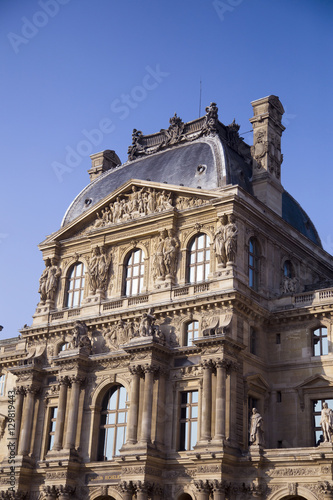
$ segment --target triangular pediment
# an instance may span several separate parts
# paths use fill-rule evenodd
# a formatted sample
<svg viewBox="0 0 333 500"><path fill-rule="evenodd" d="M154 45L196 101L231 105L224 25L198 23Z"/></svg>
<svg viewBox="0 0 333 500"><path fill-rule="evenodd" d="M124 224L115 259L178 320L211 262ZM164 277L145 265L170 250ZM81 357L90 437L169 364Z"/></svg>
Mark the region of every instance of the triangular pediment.
<svg viewBox="0 0 333 500"><path fill-rule="evenodd" d="M303 383L296 387L296 390L308 390L312 389L321 388L319 389L333 387L333 379L330 378L324 375L314 375L303 381Z"/></svg>
<svg viewBox="0 0 333 500"><path fill-rule="evenodd" d="M269 385L261 374L257 373L255 374L251 374L245 377L247 387L250 389L251 388L255 389L255 390L260 392L265 393L270 389Z"/></svg>
<svg viewBox="0 0 333 500"><path fill-rule="evenodd" d="M89 208L90 200L86 199L87 207L86 211L70 223L51 235L40 244L40 248L53 242L60 241L76 237L93 235L109 228L144 220L148 218L155 217L168 211L180 211L193 209L200 207L221 196L220 194L200 189L188 188L180 186L133 179L128 181L98 203Z"/></svg>

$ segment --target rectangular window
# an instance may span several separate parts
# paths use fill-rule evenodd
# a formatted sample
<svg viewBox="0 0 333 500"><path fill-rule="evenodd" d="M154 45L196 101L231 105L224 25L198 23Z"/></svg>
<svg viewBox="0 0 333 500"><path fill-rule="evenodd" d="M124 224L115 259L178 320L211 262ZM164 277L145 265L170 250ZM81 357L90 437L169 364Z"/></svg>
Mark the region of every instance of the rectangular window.
<svg viewBox="0 0 333 500"><path fill-rule="evenodd" d="M48 441L47 451L53 450L52 449L54 443L54 440L56 424L57 412L58 408L56 407L51 407L50 410L50 415Z"/></svg>
<svg viewBox="0 0 333 500"><path fill-rule="evenodd" d="M333 410L333 399L322 399L318 400L314 400L312 401L313 405L313 413L314 435L314 442L316 447L324 441L323 430L320 423L321 419L321 413L323 409L323 404L327 402L328 408Z"/></svg>
<svg viewBox="0 0 333 500"><path fill-rule="evenodd" d="M328 353L328 345L327 328L325 327L321 327L313 331L313 355L316 356L327 355Z"/></svg>
<svg viewBox="0 0 333 500"><path fill-rule="evenodd" d="M279 333L277 334L276 335L276 344L279 344L277 345L281 344L281 334Z"/></svg>
<svg viewBox="0 0 333 500"><path fill-rule="evenodd" d="M0 396L4 396L5 390L5 376L4 374L0 376Z"/></svg>
<svg viewBox="0 0 333 500"><path fill-rule="evenodd" d="M180 398L180 429L179 450L182 451L188 450L192 450L197 442L198 426L198 391L190 391L181 393Z"/></svg>

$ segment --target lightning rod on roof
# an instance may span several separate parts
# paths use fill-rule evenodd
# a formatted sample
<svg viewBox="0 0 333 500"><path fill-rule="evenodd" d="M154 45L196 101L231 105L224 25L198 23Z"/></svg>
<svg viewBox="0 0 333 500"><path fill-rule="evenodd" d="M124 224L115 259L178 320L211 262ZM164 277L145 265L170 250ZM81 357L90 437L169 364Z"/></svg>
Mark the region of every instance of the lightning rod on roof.
<svg viewBox="0 0 333 500"><path fill-rule="evenodd" d="M199 100L199 118L201 115L201 103L202 87L202 82L200 77L200 85Z"/></svg>

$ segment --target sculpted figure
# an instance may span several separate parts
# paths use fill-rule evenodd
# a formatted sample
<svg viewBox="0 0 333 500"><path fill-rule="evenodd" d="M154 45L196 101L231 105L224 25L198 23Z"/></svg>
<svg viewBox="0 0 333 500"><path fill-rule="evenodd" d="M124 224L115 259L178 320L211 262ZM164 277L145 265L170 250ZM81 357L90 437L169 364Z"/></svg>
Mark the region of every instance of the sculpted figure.
<svg viewBox="0 0 333 500"><path fill-rule="evenodd" d="M72 333L72 338L70 344L70 349L74 349L80 347L90 347L91 350L91 342L87 334L88 329L85 323L81 321L76 321L73 328Z"/></svg>
<svg viewBox="0 0 333 500"><path fill-rule="evenodd" d="M215 132L217 129L218 113L218 109L216 105L217 104L213 102L209 104L211 105L205 108L206 114L205 118L205 122L203 126L203 133L210 134L208 133Z"/></svg>
<svg viewBox="0 0 333 500"><path fill-rule="evenodd" d="M166 270L164 260L164 250L165 240L167 233L167 232L164 228L164 230L160 232L160 236L159 237L153 262L155 275L156 277L164 279L165 278Z"/></svg>
<svg viewBox="0 0 333 500"><path fill-rule="evenodd" d="M326 402L324 402L322 407L320 424L322 428L324 440L324 442L332 442L331 438L333 431L333 413Z"/></svg>
<svg viewBox="0 0 333 500"><path fill-rule="evenodd" d="M49 258L45 260L45 266L46 266L39 280L39 286L38 293L40 293L40 298L42 303L46 303L45 302L47 298L46 286L49 270L51 266L51 262Z"/></svg>
<svg viewBox="0 0 333 500"><path fill-rule="evenodd" d="M45 285L46 291L46 296L47 300L54 301L57 290L59 278L61 274L61 269L57 265L57 259L53 258L51 260L51 265L48 270L48 273Z"/></svg>
<svg viewBox="0 0 333 500"><path fill-rule="evenodd" d="M263 420L261 416L256 408L252 408L252 413L250 425L250 443L254 445L264 445L263 435Z"/></svg>
<svg viewBox="0 0 333 500"><path fill-rule="evenodd" d="M104 249L97 246L93 250L93 254L89 262L88 267L88 271L90 286L93 294L95 294L97 290L101 290L105 291L107 284L108 272L111 261L111 257L107 258L104 252Z"/></svg>
<svg viewBox="0 0 333 500"><path fill-rule="evenodd" d="M213 243L213 247L219 263L224 267L226 266L227 258L225 246L226 238L226 226L228 219L226 215L223 215L220 219L220 224L217 229L215 233Z"/></svg>
<svg viewBox="0 0 333 500"><path fill-rule="evenodd" d="M168 231L168 235L165 239L164 248L164 265L166 270L166 274L169 275L174 276L176 272L177 267L178 255L179 243L178 239L174 236L172 228Z"/></svg>
<svg viewBox="0 0 333 500"><path fill-rule="evenodd" d="M234 215L230 214L228 219L228 223L225 228L225 251L228 262L234 262L235 260L237 249L237 238L238 230L235 222Z"/></svg>
<svg viewBox="0 0 333 500"><path fill-rule="evenodd" d="M155 317L153 314L153 310L152 308L148 310L148 312L143 314L140 322L139 331L139 336L142 337L148 336L152 336L154 332L154 327Z"/></svg>

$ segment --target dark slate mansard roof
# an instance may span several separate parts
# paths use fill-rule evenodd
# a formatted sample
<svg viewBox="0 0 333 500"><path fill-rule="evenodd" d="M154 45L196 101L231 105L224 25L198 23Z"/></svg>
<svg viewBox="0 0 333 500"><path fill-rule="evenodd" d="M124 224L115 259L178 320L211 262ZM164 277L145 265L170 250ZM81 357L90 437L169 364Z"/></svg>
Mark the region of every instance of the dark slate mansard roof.
<svg viewBox="0 0 333 500"><path fill-rule="evenodd" d="M210 190L219 189L229 184L239 185L253 196L252 183L252 160L250 148L239 135L239 126L234 121L227 127L217 120L217 108L214 102L206 110L207 114L200 118L184 124L176 114L170 120L170 127L152 135L143 135L141 131L133 130L132 145L128 149L129 156L128 161L103 173L82 190L69 207L62 221L63 227L131 179L136 179ZM282 197L282 216L284 220L317 245L321 247L320 239L314 225L301 207L285 190Z"/></svg>

